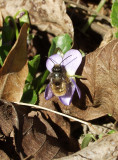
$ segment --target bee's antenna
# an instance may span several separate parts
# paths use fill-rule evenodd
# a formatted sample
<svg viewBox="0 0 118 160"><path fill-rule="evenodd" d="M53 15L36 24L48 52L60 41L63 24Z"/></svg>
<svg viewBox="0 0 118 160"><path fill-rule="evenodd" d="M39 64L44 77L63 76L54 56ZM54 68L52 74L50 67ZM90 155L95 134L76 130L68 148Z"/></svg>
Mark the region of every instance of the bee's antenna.
<svg viewBox="0 0 118 160"><path fill-rule="evenodd" d="M65 67L67 65L76 59L78 57L75 57L75 58L66 64Z"/></svg>
<svg viewBox="0 0 118 160"><path fill-rule="evenodd" d="M65 60L71 56L73 55L71 55L67 57L63 60L62 61L60 64Z"/></svg>
<svg viewBox="0 0 118 160"><path fill-rule="evenodd" d="M48 59L49 59L55 64L57 64L57 62L52 59L48 57Z"/></svg>
<svg viewBox="0 0 118 160"><path fill-rule="evenodd" d="M46 58L51 60L54 64L57 64L57 62L50 58L51 57L45 56Z"/></svg>

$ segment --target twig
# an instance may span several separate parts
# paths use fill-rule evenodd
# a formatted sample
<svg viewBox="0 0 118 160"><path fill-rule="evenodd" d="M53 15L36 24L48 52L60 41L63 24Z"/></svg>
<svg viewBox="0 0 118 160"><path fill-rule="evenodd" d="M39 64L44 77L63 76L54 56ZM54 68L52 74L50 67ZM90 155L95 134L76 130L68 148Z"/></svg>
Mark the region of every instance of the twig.
<svg viewBox="0 0 118 160"><path fill-rule="evenodd" d="M93 10L92 10L89 8L83 5L78 3L78 4L72 1L68 0L65 0L63 1L69 4L72 4L81 9L91 13L92 16L94 14L98 17L100 17L106 20L110 23L110 18L99 13Z"/></svg>
<svg viewBox="0 0 118 160"><path fill-rule="evenodd" d="M92 126L92 124L90 123L79 119L68 115L63 113L61 113L57 111L51 110L51 109L40 106L26 103L18 102L12 102L19 105L23 105L34 109L39 109L48 111L62 116L73 120L81 123L86 125L91 128Z"/></svg>

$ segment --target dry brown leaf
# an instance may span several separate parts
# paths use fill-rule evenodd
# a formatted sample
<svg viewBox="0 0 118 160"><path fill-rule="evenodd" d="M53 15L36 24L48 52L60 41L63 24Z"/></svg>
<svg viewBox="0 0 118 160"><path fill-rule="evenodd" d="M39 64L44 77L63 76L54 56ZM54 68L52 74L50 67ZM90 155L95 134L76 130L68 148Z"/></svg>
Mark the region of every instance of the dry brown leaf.
<svg viewBox="0 0 118 160"><path fill-rule="evenodd" d="M67 33L73 38L73 33L74 35L72 21L66 13L66 7L63 0L42 0L35 0L31 1L27 0L12 0L8 1L1 0L0 4L0 8L4 17L9 15L14 16L18 10L25 8L29 13L29 14L31 21L32 24L37 26L41 31L46 31L55 35L55 36Z"/></svg>
<svg viewBox="0 0 118 160"><path fill-rule="evenodd" d="M70 136L70 126L69 121L66 121L62 116L54 114L54 113L46 111L43 111L43 112L47 118L51 117L50 118L56 125L61 127L61 129L65 132L68 137ZM57 104L53 105L55 104L51 101L47 101L49 102L47 103L44 102L47 100L45 100L43 95L42 98L40 95L40 101L39 105L42 106L44 106L53 110L58 110L58 106L59 108L58 104L56 105ZM45 103L45 105L43 104Z"/></svg>
<svg viewBox="0 0 118 160"><path fill-rule="evenodd" d="M97 50L90 54L85 57L85 63L82 74L83 77L86 77L86 80L81 80L81 81L88 89L90 93L90 94L87 95L85 92L85 90L83 94L86 94L85 96L86 106L88 106L88 108L91 108L89 114L91 115L89 119L94 119L106 114L111 114L117 121L118 119L118 106L117 108L118 100L118 54L118 41L117 39L112 41L105 46ZM92 101L87 97L90 97L91 95Z"/></svg>
<svg viewBox="0 0 118 160"><path fill-rule="evenodd" d="M3 134L3 135L7 136L11 135L10 134L14 129L15 126L18 130L19 127L19 124L16 111L15 112L14 106L10 103L4 100L0 100L0 128Z"/></svg>
<svg viewBox="0 0 118 160"><path fill-rule="evenodd" d="M10 159L7 155L3 150L0 150L0 159L3 160L3 159L6 160L10 160Z"/></svg>
<svg viewBox="0 0 118 160"><path fill-rule="evenodd" d="M23 153L24 155L25 159L27 157L31 158L35 160L50 160L57 157L58 153L60 156L58 157L61 157L67 155L69 155L68 154L67 150L65 153L64 151L60 152L60 149L63 150L60 146L59 140L58 137L53 129L50 124L45 117L43 113L35 111L32 113L30 108L24 106L20 106L16 105L16 109L18 114L20 125L19 129L19 133L15 134L17 138L16 146L17 146L19 151ZM22 151L23 149L23 152Z"/></svg>
<svg viewBox="0 0 118 160"><path fill-rule="evenodd" d="M60 140L53 129L50 124L47 120L43 113L35 111L34 111L29 107L12 104L6 101L1 100L0 103L0 152L3 160L9 157L9 159L22 159L26 158L37 160L50 160L54 158L61 157L68 155L69 155L67 150L65 150L64 145L64 143L62 147L60 144L59 140Z"/></svg>
<svg viewBox="0 0 118 160"><path fill-rule="evenodd" d="M78 86L80 87L82 94L81 99L79 100L75 93L72 103L70 106L66 106L61 103L58 98L54 96L51 100L45 100L43 93L40 97L40 104L45 107L50 108L52 108L52 104L53 105L57 104L63 113L85 120L90 120L98 118L107 114L111 114L117 121L118 119L118 106L117 108L118 102L118 51L118 40L113 40L105 46L101 48L100 48L84 57L81 65L77 73L78 75L82 75L85 79L77 80Z"/></svg>
<svg viewBox="0 0 118 160"><path fill-rule="evenodd" d="M3 66L0 71L0 98L10 101L15 101L19 102L21 98L22 95L25 82L28 73L27 56L27 33L28 25L26 24L25 23L21 29L19 36L16 42L10 51L5 61Z"/></svg>
<svg viewBox="0 0 118 160"><path fill-rule="evenodd" d="M19 123L17 113L14 107L11 103L4 100L0 100L0 158L1 160L5 159L3 160L17 159L19 160L18 155L15 149L15 140L14 136L15 132L19 129Z"/></svg>
<svg viewBox="0 0 118 160"><path fill-rule="evenodd" d="M77 139L76 140L72 137L71 136L71 125L70 121L63 117L59 115L55 114L51 112L46 111L42 111L44 114L47 120L51 125L56 133L60 142L63 147L72 152L77 151L79 149L79 145ZM42 106L44 106L53 110L58 110L60 113L61 111L58 104L56 103L51 102L53 101L48 101L48 103L45 99L43 94L41 97L40 95L40 101L39 105Z"/></svg>
<svg viewBox="0 0 118 160"><path fill-rule="evenodd" d="M77 152L72 155L65 157L57 159L54 160L75 160L73 159L80 160L117 160L118 156L118 131L117 133L109 135L109 136L104 137L101 139L100 139L91 145Z"/></svg>

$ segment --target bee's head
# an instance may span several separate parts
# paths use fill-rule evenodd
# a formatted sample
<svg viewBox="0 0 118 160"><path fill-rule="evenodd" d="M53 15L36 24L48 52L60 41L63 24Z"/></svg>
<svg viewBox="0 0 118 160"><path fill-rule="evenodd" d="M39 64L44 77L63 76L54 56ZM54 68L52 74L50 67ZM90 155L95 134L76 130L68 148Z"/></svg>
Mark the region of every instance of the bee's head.
<svg viewBox="0 0 118 160"><path fill-rule="evenodd" d="M54 67L52 69L53 72L62 72L62 68L61 65L54 65Z"/></svg>
<svg viewBox="0 0 118 160"><path fill-rule="evenodd" d="M58 63L53 59L49 57L48 59L50 59L54 65L53 69L52 67L52 72L60 72L61 73L63 69L64 72L65 68L63 65L61 65L63 61L64 61L71 56L73 55L69 55L69 56L62 60L60 64L56 64Z"/></svg>

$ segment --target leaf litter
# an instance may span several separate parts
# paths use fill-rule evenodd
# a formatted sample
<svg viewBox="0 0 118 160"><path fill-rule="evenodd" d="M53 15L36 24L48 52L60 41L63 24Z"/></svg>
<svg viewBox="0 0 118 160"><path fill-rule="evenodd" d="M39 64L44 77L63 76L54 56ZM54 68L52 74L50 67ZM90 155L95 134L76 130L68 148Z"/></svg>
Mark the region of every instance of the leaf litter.
<svg viewBox="0 0 118 160"><path fill-rule="evenodd" d="M29 13L30 18L32 25L34 24L42 31L46 31L55 35L56 36L66 33L68 33L73 39L73 27L71 19L69 17L66 12L66 8L65 3L61 0L57 1L51 0L36 1L38 0L30 1L28 0L22 3L20 0L16 2L15 0L10 0L12 1L7 1L7 3L3 2L1 2L1 6L3 7L0 7L2 12L5 17L8 15L14 16L16 12L16 10L21 10L19 9L25 8Z"/></svg>
<svg viewBox="0 0 118 160"><path fill-rule="evenodd" d="M27 74L27 63L26 45L26 41L22 40L23 37L22 34L26 34L27 26L21 33L18 40L10 52L8 57L5 62L3 68L0 72L2 78L6 77L6 72L8 75L8 83L4 83L7 91L7 95L2 92L0 97L5 100L1 100L0 121L0 145L5 147L0 147L0 151L2 159L50 159L63 157L66 159L73 159L75 156L68 157L69 154L80 150L80 146L77 139L72 137L72 123L74 122L69 119L62 117L50 112L29 108L25 106L13 104L9 102L19 102L21 98L23 92L23 88ZM82 94L82 99L78 100L78 99L75 93L73 101L69 107L65 106L59 102L58 98L54 97L50 101L45 101L43 93L39 97L39 105L79 118L83 120L90 121L94 123L94 120L109 114L116 120L118 116L117 105L117 54L118 40L114 40L108 44L87 55L83 58L83 62L80 69L78 70L78 74L82 75L83 79L77 80L77 85L81 88ZM118 155L115 155L117 147L117 139L113 137L117 137L117 133L106 137L96 142L90 147L84 149L74 154L81 160L82 156L87 157L91 150L94 150L96 154L96 160L97 158L99 148L106 147L101 158L102 159L107 157L112 158L114 158ZM14 54L14 48L16 48L20 45L18 49L21 54L23 50L22 59L19 64L18 61L17 56L15 57L16 63L14 63L16 68L11 67L11 60L9 63L9 56L12 61L13 56L10 57L11 53ZM16 75L19 75L19 80L22 80L22 85L17 91L17 95L15 94L17 85L19 82L16 77L13 81L13 77L9 81L11 74L15 70ZM52 30L45 29L48 31L58 36L59 32L55 32L54 25ZM112 150L107 154L108 146L113 146ZM63 29L64 23L61 23L61 34ZM16 87L14 87L14 84L9 87L12 82L16 83ZM63 31L68 33L72 36L69 30ZM78 128L75 127L75 130L81 127L80 123ZM45 17L42 16L42 18L45 23ZM14 94L10 94L12 89ZM10 14L13 10L9 9ZM15 11L15 5L11 5L13 6ZM108 143L105 145L104 145L106 141ZM18 68L16 67L18 62ZM2 83L0 87L3 87ZM10 88L8 91L6 88ZM113 154L113 157L109 156ZM66 158L63 156L68 156ZM10 2L14 3L15 1ZM4 9L1 11L5 11ZM25 46L22 48L21 46ZM81 131L77 130L79 132Z"/></svg>

